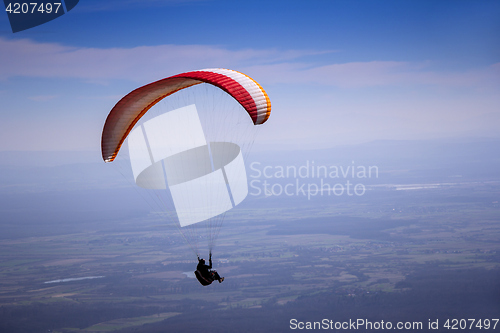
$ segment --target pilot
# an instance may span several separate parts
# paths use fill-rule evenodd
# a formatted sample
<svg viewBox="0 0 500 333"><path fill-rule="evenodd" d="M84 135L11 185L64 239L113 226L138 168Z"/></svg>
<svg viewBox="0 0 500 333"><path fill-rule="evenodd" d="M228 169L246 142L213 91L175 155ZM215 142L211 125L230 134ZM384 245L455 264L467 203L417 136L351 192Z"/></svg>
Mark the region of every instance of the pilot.
<svg viewBox="0 0 500 333"><path fill-rule="evenodd" d="M220 276L217 272L217 271L211 269L212 267L212 256L210 252L209 257L209 265L205 265L205 260L198 257L199 262L197 266L197 270L202 277L209 283L206 284L209 284L214 281L216 280L220 283L224 282L224 277L220 277Z"/></svg>

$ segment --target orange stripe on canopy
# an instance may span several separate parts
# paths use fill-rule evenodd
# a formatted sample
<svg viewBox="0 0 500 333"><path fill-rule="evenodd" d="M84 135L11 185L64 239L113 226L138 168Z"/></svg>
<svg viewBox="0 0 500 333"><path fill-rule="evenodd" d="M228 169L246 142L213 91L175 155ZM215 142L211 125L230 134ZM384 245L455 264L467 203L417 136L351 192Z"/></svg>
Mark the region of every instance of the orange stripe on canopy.
<svg viewBox="0 0 500 333"><path fill-rule="evenodd" d="M254 80L242 73L226 69L208 69L183 73L154 82L136 89L125 96L115 105L108 115L103 129L101 142L102 156L105 162L110 162L114 160L127 136L135 125L148 110L162 99L178 91L203 82L216 86L225 91L243 106L252 119L255 125L263 124L269 118L271 107L269 97L261 86Z"/></svg>

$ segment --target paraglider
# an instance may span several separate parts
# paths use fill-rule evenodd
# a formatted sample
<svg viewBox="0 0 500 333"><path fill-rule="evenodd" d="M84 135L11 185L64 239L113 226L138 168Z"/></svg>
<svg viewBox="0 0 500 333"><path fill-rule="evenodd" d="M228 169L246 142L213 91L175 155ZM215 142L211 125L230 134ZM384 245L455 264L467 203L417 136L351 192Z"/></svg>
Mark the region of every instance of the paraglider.
<svg viewBox="0 0 500 333"><path fill-rule="evenodd" d="M206 286L217 280L220 284L224 281L224 277L220 277L216 270L212 270L212 255L210 252L209 257L209 265L205 265L205 260L201 258L202 259L198 258L198 263L196 271L194 272L196 277L201 284L205 286Z"/></svg>
<svg viewBox="0 0 500 333"><path fill-rule="evenodd" d="M162 210L162 214L176 226L199 260L198 240L207 239L210 253L209 265L199 265L198 273L204 273L206 280L224 280L212 269L211 254L226 213L244 200L248 193L248 187L244 159L254 140L257 126L266 122L270 115L271 107L268 95L258 83L244 74L228 69L206 69L175 75L146 85L136 89L125 96L114 106L107 118L103 129L101 145L103 161L112 163L119 153L126 156L136 185L148 191L152 208ZM121 152L124 144L128 144L128 150ZM156 108L162 102L165 109ZM206 230L204 235L199 234L202 230Z"/></svg>

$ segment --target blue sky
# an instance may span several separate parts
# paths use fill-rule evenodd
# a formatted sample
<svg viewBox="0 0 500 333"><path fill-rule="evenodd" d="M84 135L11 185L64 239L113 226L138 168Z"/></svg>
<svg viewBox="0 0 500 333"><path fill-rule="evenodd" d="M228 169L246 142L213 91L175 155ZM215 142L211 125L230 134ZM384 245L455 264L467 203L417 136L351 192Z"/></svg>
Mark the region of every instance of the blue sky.
<svg viewBox="0 0 500 333"><path fill-rule="evenodd" d="M271 118L260 133L259 140L274 149L311 149L381 140L419 140L454 137L500 137L500 2L496 1L203 1L106 1L80 0L79 4L67 14L46 24L15 34L11 32L6 13L0 17L0 151L21 150L99 150L102 126L109 110L126 93L146 83L185 71L213 67L224 67L244 72L258 81L268 91L273 107Z"/></svg>

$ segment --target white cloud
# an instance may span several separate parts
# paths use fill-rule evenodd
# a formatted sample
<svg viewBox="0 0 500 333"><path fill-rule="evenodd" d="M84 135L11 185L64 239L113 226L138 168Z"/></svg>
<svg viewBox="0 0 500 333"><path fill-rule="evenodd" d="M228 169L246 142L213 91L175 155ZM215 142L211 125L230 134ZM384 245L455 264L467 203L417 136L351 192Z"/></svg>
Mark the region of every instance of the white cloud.
<svg viewBox="0 0 500 333"><path fill-rule="evenodd" d="M484 68L461 72L450 72L434 71L429 69L430 65L425 63L418 63L387 61L373 61L369 62L357 62L311 67L311 64L289 62L278 64L250 66L248 71L268 82L273 83L308 83L328 85L340 87L398 86L403 85L437 85L454 87L459 86L477 86L500 85L500 63Z"/></svg>
<svg viewBox="0 0 500 333"><path fill-rule="evenodd" d="M272 97L273 114L262 137L275 144L289 144L295 147L329 146L341 143L354 143L380 139L415 139L468 134L497 135L499 126L499 97L500 63L468 71L451 71L435 70L436 65L428 62L419 63L388 61L378 61L320 65L303 61L326 52L310 50L297 50L257 49L231 50L218 46L196 45L166 45L103 49L66 46L54 43L39 43L27 39L15 40L0 38L0 77L6 90L0 91L6 116L0 124L0 150L31 149L66 149L69 145L85 149L99 146L100 133L106 114L127 89L185 71L210 67L225 67L242 71L260 82ZM51 80L42 91L16 91L16 85L10 86L8 78L24 76L26 81L33 77L74 79L94 83L113 82L113 87L124 85L121 89L108 88L100 90L91 86L82 99L78 89L60 89L67 80ZM57 97L57 107L53 103L19 104L19 96L36 101L45 101Z"/></svg>
<svg viewBox="0 0 500 333"><path fill-rule="evenodd" d="M35 101L39 102L43 102L51 100L57 97L57 95L36 95L38 96L33 96L29 97L29 99Z"/></svg>
<svg viewBox="0 0 500 333"><path fill-rule="evenodd" d="M325 53L314 51L281 51L273 49L259 50L246 49L234 51L215 46L197 45L174 45L142 46L131 48L113 48L105 49L64 46L56 43L39 43L27 39L17 40L0 39L0 80L15 76L40 77L77 78L93 81L119 79L125 79L139 81L158 79L185 71L210 67L225 67L237 69L242 66L255 63L262 64L286 61L306 55Z"/></svg>
<svg viewBox="0 0 500 333"><path fill-rule="evenodd" d="M318 66L311 63L300 62L301 57L329 53L334 51L257 49L230 50L219 46L199 45L173 45L141 46L130 48L111 48L103 49L66 46L55 43L39 43L27 39L15 40L0 38L0 80L15 76L36 77L77 78L92 82L100 82L117 79L124 79L142 82L155 80L185 71L210 67L222 67L241 70L264 83L320 84L342 87L394 86L409 85L428 85L478 87L498 86L500 82L500 63L484 68L460 72L447 72L431 70L429 63L419 63L387 61L356 62Z"/></svg>

